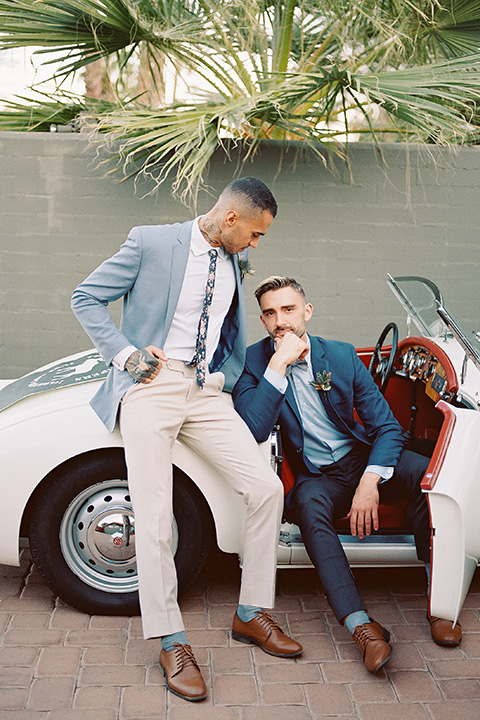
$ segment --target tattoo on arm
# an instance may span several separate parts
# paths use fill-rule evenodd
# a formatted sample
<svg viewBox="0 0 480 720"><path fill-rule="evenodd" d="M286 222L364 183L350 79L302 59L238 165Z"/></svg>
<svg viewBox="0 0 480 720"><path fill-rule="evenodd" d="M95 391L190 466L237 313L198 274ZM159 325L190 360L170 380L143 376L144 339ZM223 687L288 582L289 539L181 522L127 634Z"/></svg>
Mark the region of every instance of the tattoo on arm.
<svg viewBox="0 0 480 720"><path fill-rule="evenodd" d="M125 368L134 379L139 382L144 382L155 374L155 371L159 364L159 360L146 349L134 351L127 361L126 360Z"/></svg>
<svg viewBox="0 0 480 720"><path fill-rule="evenodd" d="M202 218L200 221L199 226L202 234L210 245L213 247L217 247L221 246L221 242L218 238L222 233L220 225L220 219L213 220Z"/></svg>

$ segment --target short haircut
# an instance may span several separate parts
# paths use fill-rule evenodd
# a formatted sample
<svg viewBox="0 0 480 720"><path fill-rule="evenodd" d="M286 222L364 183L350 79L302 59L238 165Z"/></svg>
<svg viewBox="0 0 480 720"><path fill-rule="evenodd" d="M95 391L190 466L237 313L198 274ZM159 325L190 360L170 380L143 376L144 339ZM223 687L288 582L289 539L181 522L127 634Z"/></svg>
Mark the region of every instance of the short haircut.
<svg viewBox="0 0 480 720"><path fill-rule="evenodd" d="M276 215L278 207L273 195L267 186L261 181L253 177L245 177L234 180L228 184L222 192L220 198L227 196L230 194L244 197L251 206L264 212L269 211L274 219Z"/></svg>
<svg viewBox="0 0 480 720"><path fill-rule="evenodd" d="M255 296L259 305L262 296L266 293L273 290L273 291L289 287L293 288L297 292L305 299L305 293L303 287L294 279L290 277L280 276L270 276L261 282L257 287L254 293Z"/></svg>

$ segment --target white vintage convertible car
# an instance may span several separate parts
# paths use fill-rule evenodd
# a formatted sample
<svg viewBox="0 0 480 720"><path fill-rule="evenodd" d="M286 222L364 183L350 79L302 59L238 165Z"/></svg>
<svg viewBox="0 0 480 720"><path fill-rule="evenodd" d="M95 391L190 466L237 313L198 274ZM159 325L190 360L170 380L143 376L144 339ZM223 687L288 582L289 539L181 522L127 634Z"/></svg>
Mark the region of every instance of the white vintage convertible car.
<svg viewBox="0 0 480 720"><path fill-rule="evenodd" d="M0 530L0 564L19 565L19 538L28 537L34 562L47 583L64 601L85 612L104 614L134 614L138 612L137 581L135 555L135 521L130 499L121 437L118 431L110 435L90 407L89 400L108 370L96 351L86 351L55 362L17 380L0 381L0 506L4 508ZM389 277L387 282L407 312L409 329L416 325L415 333L398 341L398 328L389 322L374 349L358 349L358 354L379 383L412 448L432 457L422 485L429 501L432 530L432 577L429 613L456 621L480 556L480 528L478 524L480 486L480 332L451 316L436 285L423 277ZM177 442L174 448L174 546L180 593L187 588L204 568L212 541L225 552L241 555L244 521L244 503L210 467L188 447ZM346 519L338 520L338 531L352 566L412 566L418 563L405 504L380 507L381 530L364 540L350 536ZM310 567L299 529L291 517L284 518L278 544L278 568ZM288 489L292 477L278 445L276 432L264 448ZM391 330L394 338L387 347L384 340Z"/></svg>

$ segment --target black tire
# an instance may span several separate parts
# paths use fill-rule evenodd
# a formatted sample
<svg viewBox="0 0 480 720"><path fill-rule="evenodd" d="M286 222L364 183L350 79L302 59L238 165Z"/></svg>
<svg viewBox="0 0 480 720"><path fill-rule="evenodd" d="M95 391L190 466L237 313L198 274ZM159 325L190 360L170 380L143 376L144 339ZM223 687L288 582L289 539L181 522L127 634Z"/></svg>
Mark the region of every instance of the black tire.
<svg viewBox="0 0 480 720"><path fill-rule="evenodd" d="M48 477L37 489L30 508L29 538L33 560L40 573L54 593L71 606L90 614L117 615L139 615L138 590L134 545L134 518L128 488L123 449L111 449L89 453L67 464ZM212 521L209 509L201 492L185 474L174 468L174 549L180 595L191 585L203 569L207 561L212 531Z"/></svg>

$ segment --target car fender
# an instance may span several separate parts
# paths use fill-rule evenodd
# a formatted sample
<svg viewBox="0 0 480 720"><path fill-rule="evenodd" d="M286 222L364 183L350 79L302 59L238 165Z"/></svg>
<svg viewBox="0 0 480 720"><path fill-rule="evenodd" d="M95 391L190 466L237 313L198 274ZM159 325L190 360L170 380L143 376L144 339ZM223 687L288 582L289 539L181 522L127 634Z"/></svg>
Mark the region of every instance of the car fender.
<svg viewBox="0 0 480 720"><path fill-rule="evenodd" d="M89 405L89 400L99 385L98 381L56 389L26 398L0 413L0 442L1 452L0 475L0 501L2 508L9 508L0 527L0 564L19 565L19 535L24 511L33 492L45 477L66 461L91 451L111 447L124 447L118 427L114 433L109 433ZM218 545L223 551L239 553L243 543L245 508L242 498L232 490L222 477L191 449L177 441L174 446L172 456L173 463L195 482L205 497L211 510L215 525ZM24 449L28 437L28 454Z"/></svg>
<svg viewBox="0 0 480 720"><path fill-rule="evenodd" d="M428 497L433 532L432 545L432 566L430 596L430 614L456 622L464 601L480 557L480 533L478 529L478 509L480 505L480 413L473 410L456 408L441 400L436 406L445 416L439 440L422 485Z"/></svg>

